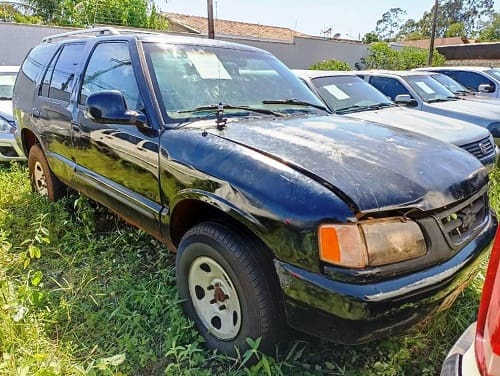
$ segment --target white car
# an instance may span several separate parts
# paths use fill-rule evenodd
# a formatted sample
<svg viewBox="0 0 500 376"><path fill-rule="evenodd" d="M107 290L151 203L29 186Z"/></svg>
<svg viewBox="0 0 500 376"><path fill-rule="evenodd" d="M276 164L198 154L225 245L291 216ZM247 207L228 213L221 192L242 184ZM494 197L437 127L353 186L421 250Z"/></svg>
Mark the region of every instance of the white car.
<svg viewBox="0 0 500 376"><path fill-rule="evenodd" d="M480 93L482 95L498 98L500 98L500 68L481 67L469 66L456 66L454 67L437 67L425 68L426 70L446 74L470 90Z"/></svg>
<svg viewBox="0 0 500 376"><path fill-rule="evenodd" d="M19 67L15 66L0 66L0 162L7 162L15 160L21 160L25 159L24 153L19 147L15 140L14 135L16 128L12 111L12 100L13 88Z"/></svg>
<svg viewBox="0 0 500 376"><path fill-rule="evenodd" d="M500 262L500 232L497 230L484 284L478 315L477 322L471 325L463 334L449 352L443 364L441 372L441 376L500 376Z"/></svg>
<svg viewBox="0 0 500 376"><path fill-rule="evenodd" d="M339 115L343 115L361 120L376 122L419 133L453 144L468 151L478 158L487 167L491 168L495 165L497 150L492 137L488 130L468 122L420 111L416 111L398 106L379 91L357 76L354 72L305 70L294 70L294 72L325 104L329 109Z"/></svg>

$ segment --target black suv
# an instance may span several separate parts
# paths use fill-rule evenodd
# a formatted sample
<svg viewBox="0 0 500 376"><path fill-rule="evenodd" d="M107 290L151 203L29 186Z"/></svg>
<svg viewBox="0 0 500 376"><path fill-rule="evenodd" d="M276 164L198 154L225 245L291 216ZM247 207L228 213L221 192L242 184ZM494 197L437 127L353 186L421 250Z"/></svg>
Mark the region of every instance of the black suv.
<svg viewBox="0 0 500 376"><path fill-rule="evenodd" d="M203 39L130 33L118 35L112 28L49 37L31 51L22 65L14 90L14 111L19 128L16 137L29 159L30 176L34 190L54 201L63 195L67 185L101 203L177 251L176 271L179 294L186 312L210 346L231 354L250 337L262 337L262 350L269 352L282 336L285 322L297 329L340 343L359 343L394 333L447 306L473 277L492 242L497 223L488 206L486 170L477 159L461 149L421 135L388 126L330 115L300 80L268 52L246 46Z"/></svg>

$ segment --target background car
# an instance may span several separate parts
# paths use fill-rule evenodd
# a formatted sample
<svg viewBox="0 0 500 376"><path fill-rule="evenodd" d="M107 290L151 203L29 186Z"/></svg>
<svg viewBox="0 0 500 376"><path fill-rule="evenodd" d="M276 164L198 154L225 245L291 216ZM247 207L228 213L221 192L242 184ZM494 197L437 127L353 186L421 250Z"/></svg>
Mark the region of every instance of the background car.
<svg viewBox="0 0 500 376"><path fill-rule="evenodd" d="M470 90L478 93L482 95L498 98L500 98L500 69L498 68L467 66L459 66L457 67L436 67L428 68L429 71L439 72L444 73L463 85Z"/></svg>
<svg viewBox="0 0 500 376"><path fill-rule="evenodd" d="M12 102L13 88L19 67L15 66L0 66L0 162L7 162L15 160L21 160L25 159L23 151L20 149L15 140L14 135L16 128L12 111Z"/></svg>
<svg viewBox="0 0 500 376"><path fill-rule="evenodd" d="M478 315L477 322L471 325L462 335L450 351L445 360L442 367L441 376L500 376L500 254L500 232L497 231L485 279Z"/></svg>
<svg viewBox="0 0 500 376"><path fill-rule="evenodd" d="M483 127L489 130L495 139L496 145L500 144L500 106L477 102L467 101L460 101L458 97L444 86L431 77L431 73L427 72L407 71L389 71L374 70L370 71L359 71L355 73L395 102L413 109L428 112L466 121Z"/></svg>
<svg viewBox="0 0 500 376"><path fill-rule="evenodd" d="M373 121L424 134L456 145L468 151L478 158L482 163L491 168L495 165L497 151L492 137L488 130L470 123L438 115L408 109L395 104L379 91L360 78L353 72L306 70L294 70L295 74L324 102L329 109L340 115L346 115L357 119Z"/></svg>

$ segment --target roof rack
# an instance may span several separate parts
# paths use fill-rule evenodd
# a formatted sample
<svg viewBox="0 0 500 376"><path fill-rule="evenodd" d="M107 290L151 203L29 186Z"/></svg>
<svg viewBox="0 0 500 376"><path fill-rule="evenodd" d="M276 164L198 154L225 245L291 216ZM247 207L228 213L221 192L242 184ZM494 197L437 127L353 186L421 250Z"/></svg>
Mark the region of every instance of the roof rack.
<svg viewBox="0 0 500 376"><path fill-rule="evenodd" d="M70 37L84 36L91 37L96 37L106 35L119 35L120 33L118 30L112 27L101 27L97 28L93 28L84 30L80 30L62 33L49 36L42 39L42 43L50 43L57 39L62 39Z"/></svg>

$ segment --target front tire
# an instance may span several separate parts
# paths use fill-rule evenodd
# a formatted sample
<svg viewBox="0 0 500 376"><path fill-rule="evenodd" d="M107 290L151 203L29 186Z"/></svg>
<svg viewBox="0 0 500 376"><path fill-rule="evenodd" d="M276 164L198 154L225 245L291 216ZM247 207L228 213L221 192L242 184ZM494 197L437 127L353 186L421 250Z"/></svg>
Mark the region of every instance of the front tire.
<svg viewBox="0 0 500 376"><path fill-rule="evenodd" d="M49 201L53 202L63 197L66 191L66 187L51 171L46 158L39 144L35 144L30 148L28 158L28 164L30 180L33 192L43 195L48 197Z"/></svg>
<svg viewBox="0 0 500 376"><path fill-rule="evenodd" d="M231 356L237 355L236 347L241 352L248 348L246 338L261 338L260 351L271 353L281 338L283 331L283 321L281 295L278 286L277 277L271 261L255 242L238 234L226 226L216 223L207 222L195 226L184 235L178 249L176 263L177 285L185 313L194 321L196 327L205 340L208 347Z"/></svg>

